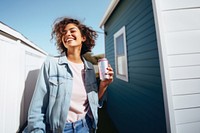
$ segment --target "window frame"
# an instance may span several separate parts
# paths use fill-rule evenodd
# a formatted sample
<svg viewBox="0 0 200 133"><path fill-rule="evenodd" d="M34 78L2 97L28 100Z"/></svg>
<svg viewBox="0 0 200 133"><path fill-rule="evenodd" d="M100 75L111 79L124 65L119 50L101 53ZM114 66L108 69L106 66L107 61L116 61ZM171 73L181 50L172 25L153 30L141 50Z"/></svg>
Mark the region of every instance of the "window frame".
<svg viewBox="0 0 200 133"><path fill-rule="evenodd" d="M122 28L117 31L114 35L114 44L115 60L115 73L116 77L127 82L128 82L128 68L127 51L126 36L126 30L124 25ZM123 68L125 68L125 75L122 75L118 73L118 61L117 61L119 56L117 54L117 41L116 41L118 37L122 36L120 35L123 35L123 43L124 47L123 45L124 51L124 57L125 57L124 59L125 63L123 64Z"/></svg>

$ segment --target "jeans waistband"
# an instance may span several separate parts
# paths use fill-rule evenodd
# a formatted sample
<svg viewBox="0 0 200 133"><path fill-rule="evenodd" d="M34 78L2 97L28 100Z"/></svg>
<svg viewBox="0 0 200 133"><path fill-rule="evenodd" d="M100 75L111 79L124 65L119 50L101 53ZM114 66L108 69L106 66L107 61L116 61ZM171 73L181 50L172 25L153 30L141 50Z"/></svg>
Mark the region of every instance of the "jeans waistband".
<svg viewBox="0 0 200 133"><path fill-rule="evenodd" d="M79 121L71 122L66 122L65 124L65 128L67 127L70 128L74 128L87 126L85 125L87 124L85 118L82 119L78 120Z"/></svg>

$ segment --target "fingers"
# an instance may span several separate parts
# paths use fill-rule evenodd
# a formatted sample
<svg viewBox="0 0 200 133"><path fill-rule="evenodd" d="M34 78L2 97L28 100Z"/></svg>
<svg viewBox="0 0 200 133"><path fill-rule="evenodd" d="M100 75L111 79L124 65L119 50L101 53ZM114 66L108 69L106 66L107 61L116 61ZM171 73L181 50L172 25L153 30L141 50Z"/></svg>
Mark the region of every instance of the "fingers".
<svg viewBox="0 0 200 133"><path fill-rule="evenodd" d="M108 70L107 75L109 75L109 79L107 79L100 82L106 85L104 86L107 86L111 83L113 82L114 71L113 70L110 64L109 63L107 70Z"/></svg>
<svg viewBox="0 0 200 133"><path fill-rule="evenodd" d="M107 69L108 71L109 79L113 79L114 73L114 72L110 64L109 64Z"/></svg>

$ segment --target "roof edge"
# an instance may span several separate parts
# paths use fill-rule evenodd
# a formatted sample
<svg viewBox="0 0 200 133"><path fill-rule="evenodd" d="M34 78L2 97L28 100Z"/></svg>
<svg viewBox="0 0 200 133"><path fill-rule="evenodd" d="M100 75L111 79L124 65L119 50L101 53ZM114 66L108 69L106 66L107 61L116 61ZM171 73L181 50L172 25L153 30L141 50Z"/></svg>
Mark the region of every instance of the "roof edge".
<svg viewBox="0 0 200 133"><path fill-rule="evenodd" d="M119 2L121 0L112 0L109 5L100 23L100 26L99 26L101 29L106 22L115 8Z"/></svg>
<svg viewBox="0 0 200 133"><path fill-rule="evenodd" d="M10 36L14 37L15 39L25 43L26 45L33 48L42 53L46 55L47 55L49 54L37 45L36 44L32 42L19 32L9 26L4 23L0 21L0 31L4 32L5 33Z"/></svg>

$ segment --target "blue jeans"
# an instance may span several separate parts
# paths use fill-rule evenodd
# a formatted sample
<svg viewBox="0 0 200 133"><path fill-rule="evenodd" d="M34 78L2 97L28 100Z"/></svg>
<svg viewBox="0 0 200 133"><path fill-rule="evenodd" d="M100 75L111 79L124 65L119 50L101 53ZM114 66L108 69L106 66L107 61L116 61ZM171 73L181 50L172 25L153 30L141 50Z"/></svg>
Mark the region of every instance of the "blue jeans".
<svg viewBox="0 0 200 133"><path fill-rule="evenodd" d="M89 133L90 132L91 122L88 122L88 119L86 123L86 119L84 118L75 122L66 122L64 130L64 133Z"/></svg>

